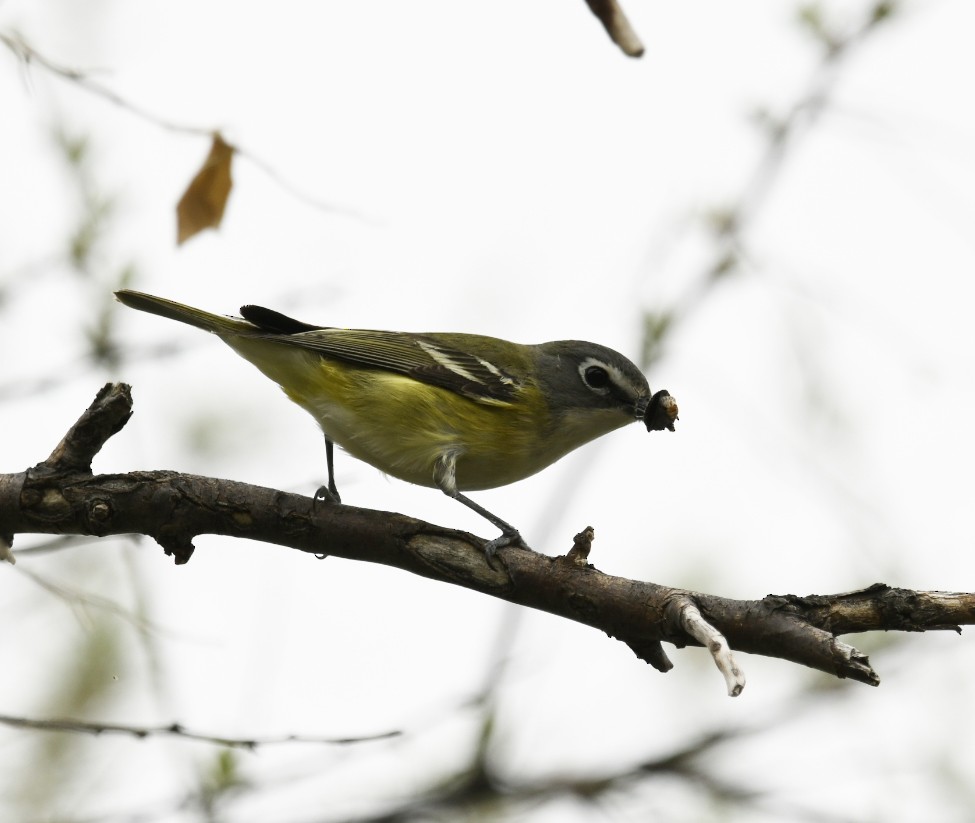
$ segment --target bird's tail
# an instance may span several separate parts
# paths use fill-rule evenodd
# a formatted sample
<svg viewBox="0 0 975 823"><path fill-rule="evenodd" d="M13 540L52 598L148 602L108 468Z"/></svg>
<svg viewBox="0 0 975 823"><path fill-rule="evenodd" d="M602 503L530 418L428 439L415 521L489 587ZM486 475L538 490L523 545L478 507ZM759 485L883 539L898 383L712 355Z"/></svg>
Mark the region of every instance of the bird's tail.
<svg viewBox="0 0 975 823"><path fill-rule="evenodd" d="M215 314L167 299L131 290L121 290L114 293L116 298L126 306L188 324L223 336L230 335L252 334L259 329L253 324L242 319Z"/></svg>

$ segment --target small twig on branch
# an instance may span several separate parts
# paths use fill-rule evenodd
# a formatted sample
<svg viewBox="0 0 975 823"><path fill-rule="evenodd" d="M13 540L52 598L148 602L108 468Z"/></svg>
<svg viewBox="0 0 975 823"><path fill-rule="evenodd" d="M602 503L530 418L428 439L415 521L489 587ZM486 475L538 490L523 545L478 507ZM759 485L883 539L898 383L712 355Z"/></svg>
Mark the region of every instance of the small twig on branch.
<svg viewBox="0 0 975 823"><path fill-rule="evenodd" d="M138 726L121 724L92 722L73 719L37 719L0 715L0 723L14 728L81 733L96 735L117 734L143 739L161 736L175 736L190 740L205 742L227 747L253 750L261 746L289 743L304 743L328 745L342 745L387 740L402 735L400 731L389 731L372 735L349 737L317 737L292 734L272 737L239 738L227 737L189 730L178 723L161 726Z"/></svg>
<svg viewBox="0 0 975 823"><path fill-rule="evenodd" d="M122 429L132 414L131 388L126 384L106 384L97 394L92 404L69 430L45 461L39 466L52 473L65 474L77 471L90 473L92 461L110 437Z"/></svg>
<svg viewBox="0 0 975 823"><path fill-rule="evenodd" d="M588 560L595 534L593 527L589 526L575 536L573 545L566 556L567 561L576 565L586 565Z"/></svg>
<svg viewBox="0 0 975 823"><path fill-rule="evenodd" d="M163 471L93 476L89 464L101 445L125 423L132 409L128 385L107 385L46 461L23 473L0 476L0 534L35 533L98 535L142 533L153 537L180 564L190 560L194 538L202 534L222 534L290 547L305 552L383 564L564 617L600 630L628 645L639 657L663 672L672 667L661 644L707 646L735 695L745 682L730 649L775 657L876 686L879 681L866 656L836 637L840 634L880 630L920 631L957 630L960 624L975 624L975 593L915 592L879 584L839 595L769 596L761 600L744 601L607 575L585 562L582 550L592 547L590 529L578 536L574 556L556 558L509 547L496 553L497 569L486 561L483 539L398 514L338 505L324 505L311 498L236 482Z"/></svg>
<svg viewBox="0 0 975 823"><path fill-rule="evenodd" d="M740 695L745 685L745 678L734 659L727 641L722 634L705 620L695 604L686 595L674 600L672 606L680 611L678 619L685 630L696 640L710 652L716 665L725 678L729 696L734 697Z"/></svg>

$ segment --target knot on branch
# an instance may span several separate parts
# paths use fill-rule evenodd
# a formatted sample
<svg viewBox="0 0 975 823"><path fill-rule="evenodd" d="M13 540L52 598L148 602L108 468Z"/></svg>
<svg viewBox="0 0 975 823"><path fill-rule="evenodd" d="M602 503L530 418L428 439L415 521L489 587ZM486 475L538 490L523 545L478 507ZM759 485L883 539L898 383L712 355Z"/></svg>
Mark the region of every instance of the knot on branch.
<svg viewBox="0 0 975 823"><path fill-rule="evenodd" d="M184 565L189 561L195 549L191 539L187 536L171 530L163 530L154 536L155 540L163 549L165 554L174 557L175 565Z"/></svg>
<svg viewBox="0 0 975 823"><path fill-rule="evenodd" d="M588 559L594 538L594 528L588 525L584 530L574 536L572 547L566 555L565 560L574 565L580 566L584 566L588 565Z"/></svg>

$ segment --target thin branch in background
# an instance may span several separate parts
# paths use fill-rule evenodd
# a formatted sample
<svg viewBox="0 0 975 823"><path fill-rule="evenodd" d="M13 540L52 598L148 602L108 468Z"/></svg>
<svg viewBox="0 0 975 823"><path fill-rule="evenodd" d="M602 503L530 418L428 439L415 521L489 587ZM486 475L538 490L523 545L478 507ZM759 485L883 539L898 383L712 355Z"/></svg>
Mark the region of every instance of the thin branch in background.
<svg viewBox="0 0 975 823"><path fill-rule="evenodd" d="M823 48L823 54L807 83L805 91L783 117L776 118L766 111L756 112L756 122L765 128L767 139L766 151L760 158L737 204L726 219L717 221L718 228L737 235L748 223L752 222L757 211L764 203L774 184L780 179L788 151L794 148L794 141L800 136L808 136L821 115L828 105L839 78L839 70L843 61L849 58L852 49L877 31L879 24L890 20L895 10L895 4L883 1L873 7L859 27L844 35L835 31L827 25L814 6L805 7L800 13L800 20L813 35Z"/></svg>
<svg viewBox="0 0 975 823"><path fill-rule="evenodd" d="M74 379L86 378L94 371L95 365L86 358L82 358L64 364L53 374L45 376L12 381L0 387L0 403L21 399L42 394L57 388Z"/></svg>
<svg viewBox="0 0 975 823"><path fill-rule="evenodd" d="M238 155L246 159L254 166L259 169L276 185L296 200L321 211L352 219L372 227L379 227L385 225L385 220L347 206L339 206L316 197L301 189L287 179L268 162L254 154L248 149L235 145L235 150Z"/></svg>
<svg viewBox="0 0 975 823"><path fill-rule="evenodd" d="M19 547L14 554L16 559L31 555L40 555L92 545L98 545L104 542L100 537L89 537L69 535L57 537L34 546L24 547Z"/></svg>
<svg viewBox="0 0 975 823"><path fill-rule="evenodd" d="M82 625L89 625L91 621L84 612L85 609L104 611L117 617L143 632L149 632L158 636L169 635L173 637L173 633L153 623L147 619L134 614L132 610L110 599L52 582L41 575L26 568L22 565L17 567L16 571L47 592L62 601L69 607Z"/></svg>
<svg viewBox="0 0 975 823"><path fill-rule="evenodd" d="M346 818L347 823L407 823L411 821L437 819L448 820L487 817L491 819L520 819L519 811L565 800L583 801L595 805L612 796L632 791L649 779L668 776L686 779L717 801L734 804L747 804L755 798L756 792L713 776L701 761L723 743L737 738L743 732L737 730L708 733L680 748L616 773L598 777L559 777L511 781L501 774L495 764L499 759L484 754L473 763L403 800L387 811L354 818ZM488 734L482 742L487 749Z"/></svg>
<svg viewBox="0 0 975 823"><path fill-rule="evenodd" d="M0 724L15 728L97 735L116 734L142 739L164 736L171 736L233 748L252 750L265 746L287 743L299 743L323 745L346 745L381 741L395 738L403 734L398 729L369 735L349 737L319 737L294 734L275 736L247 738L228 737L190 730L178 723L159 726L142 726L84 721L73 719L36 719L5 715L0 715Z"/></svg>
<svg viewBox="0 0 975 823"><path fill-rule="evenodd" d="M28 68L32 65L37 65L54 75L73 83L84 90L109 102L163 129L178 133L209 137L213 130L179 123L161 117L150 111L135 104L119 95L110 88L92 78L90 73L64 66L44 56L25 41L19 34L0 32L0 41Z"/></svg>
<svg viewBox="0 0 975 823"><path fill-rule="evenodd" d="M707 216L707 225L713 237L714 250L699 272L669 308L659 312L646 312L644 316L644 348L641 364L645 368L662 357L665 333L671 332L677 323L687 319L703 301L715 283L735 271L746 254L743 233L755 219L784 170L787 159L795 150L800 137L808 137L829 103L843 62L849 59L855 48L864 44L885 23L896 15L898 3L880 0L866 14L859 26L843 35L827 24L816 6L805 7L799 14L802 24L822 46L822 55L798 99L782 116L776 117L766 110L754 114L755 122L762 126L766 139L766 146L736 201L730 206L712 209Z"/></svg>
<svg viewBox="0 0 975 823"><path fill-rule="evenodd" d="M37 65L53 75L61 78L135 116L164 130L179 134L212 139L214 129L181 123L162 117L144 107L138 105L123 97L106 85L92 78L90 73L64 66L42 55L17 34L0 32L0 41L27 67ZM305 192L287 180L272 165L249 150L235 144L233 148L236 154L246 159L263 172L280 188L294 198L307 205L319 210L376 225L379 221L358 211L327 202Z"/></svg>
<svg viewBox="0 0 975 823"><path fill-rule="evenodd" d="M42 394L79 380L87 380L100 368L90 357L85 357L64 363L48 376L15 380L5 384L0 384L0 404ZM136 344L128 345L124 352L126 363L149 362L174 357L192 350L200 344L193 342L165 342L160 344L143 346Z"/></svg>
<svg viewBox="0 0 975 823"><path fill-rule="evenodd" d="M681 780L690 790L726 807L736 807L749 811L761 809L772 819L821 823L854 823L858 818L804 807L787 795L779 796L762 787L759 774L723 776L715 768L713 758L724 748L737 747L770 731L807 724L826 707L836 714L838 700L853 700L854 692L847 690L834 691L837 680L822 678L825 688L803 692L805 700L787 702L745 723L731 723L695 736L692 740L629 767L593 776L561 776L520 779L509 774L505 754L495 750L495 739L504 735L482 735L479 746L468 755L458 754L459 765L426 788L418 788L412 797L389 800L385 811L344 819L344 823L412 823L416 821L466 819L521 820L525 809L580 800L597 809L629 793L644 791L657 780ZM335 817L325 816L319 821L335 821Z"/></svg>

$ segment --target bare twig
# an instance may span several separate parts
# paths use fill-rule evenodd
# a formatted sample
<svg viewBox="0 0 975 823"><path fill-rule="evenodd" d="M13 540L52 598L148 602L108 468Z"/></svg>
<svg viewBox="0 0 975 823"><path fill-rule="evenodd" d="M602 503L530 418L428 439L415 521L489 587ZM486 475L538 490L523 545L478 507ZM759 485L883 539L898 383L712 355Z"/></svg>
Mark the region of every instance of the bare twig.
<svg viewBox="0 0 975 823"><path fill-rule="evenodd" d="M209 137L212 133L212 129L188 125L169 120L131 102L91 77L90 73L62 65L46 57L31 46L19 35L0 32L0 41L23 62L24 66L38 65L53 75L75 84L84 90L134 115L163 129L178 133Z"/></svg>
<svg viewBox="0 0 975 823"><path fill-rule="evenodd" d="M704 619L697 607L689 598L681 597L676 607L680 609L679 621L686 631L711 653L716 665L725 678L729 696L739 696L745 685L745 677L734 659L727 641L722 634Z"/></svg>
<svg viewBox="0 0 975 823"><path fill-rule="evenodd" d="M402 732L394 730L371 735L348 737L318 737L293 734L266 737L238 738L217 735L190 730L178 723L159 726L143 726L96 722L73 719L36 719L4 715L0 715L0 723L15 728L100 735L111 734L124 735L141 739L163 736L175 736L185 739L209 743L226 747L253 750L262 746L290 743L302 743L326 745L345 745L386 740L400 736Z"/></svg>
<svg viewBox="0 0 975 823"><path fill-rule="evenodd" d="M649 759L614 773L592 777L557 776L538 779L526 778L513 781L503 776L491 758L477 759L439 781L431 788L419 791L393 810L349 819L346 823L405 823L416 820L444 819L451 820L485 817L477 811L490 809L490 819L512 819L512 814L505 814L505 805L516 808L558 800L593 801L631 789L649 776L672 775L688 779L709 795L724 803L744 803L754 800L754 792L742 788L740 784L713 776L702 762L707 755L745 732L733 731L717 731L702 736L658 758Z"/></svg>
<svg viewBox="0 0 975 823"><path fill-rule="evenodd" d="M629 57L641 57L644 52L644 46L636 32L631 25L622 8L616 0L586 0L587 4L592 12L600 21L613 42Z"/></svg>
<svg viewBox="0 0 975 823"><path fill-rule="evenodd" d="M98 610L112 614L143 632L151 632L156 635L173 634L166 629L153 623L148 619L135 613L130 609L115 601L81 590L50 581L46 577L21 566L18 572L39 587L63 602L72 609L81 621L88 610Z"/></svg>
<svg viewBox="0 0 975 823"><path fill-rule="evenodd" d="M94 79L89 72L71 68L60 64L44 56L18 35L0 32L0 41L27 66L36 65L53 75L61 78L135 116L164 130L175 133L211 139L214 131L212 127L195 126L170 120L122 96L106 85ZM237 155L246 159L263 172L280 188L296 199L316 209L368 223L377 224L376 219L363 213L322 200L307 193L289 181L268 162L244 147L234 144L232 147Z"/></svg>

